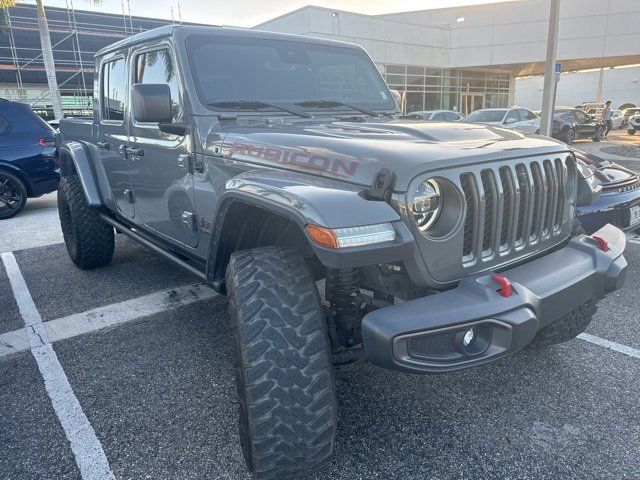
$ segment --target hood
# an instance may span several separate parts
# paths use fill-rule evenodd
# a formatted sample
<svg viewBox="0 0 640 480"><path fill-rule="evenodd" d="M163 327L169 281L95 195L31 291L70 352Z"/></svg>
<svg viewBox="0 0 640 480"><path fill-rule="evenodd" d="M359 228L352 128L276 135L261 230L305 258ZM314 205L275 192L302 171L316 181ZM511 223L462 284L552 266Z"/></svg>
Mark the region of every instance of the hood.
<svg viewBox="0 0 640 480"><path fill-rule="evenodd" d="M266 167L282 168L339 180L368 187L379 169L388 168L395 174L395 190L403 193L413 178L423 173L466 163L482 163L503 159L555 152L568 151L567 146L554 140L542 137L527 138L515 131L491 126L456 122L433 122L403 119L376 119L372 121L340 121L296 120L286 117L286 121L267 121L259 119L200 125L203 153L219 156L229 160ZM198 121L203 122L204 118L199 116Z"/></svg>

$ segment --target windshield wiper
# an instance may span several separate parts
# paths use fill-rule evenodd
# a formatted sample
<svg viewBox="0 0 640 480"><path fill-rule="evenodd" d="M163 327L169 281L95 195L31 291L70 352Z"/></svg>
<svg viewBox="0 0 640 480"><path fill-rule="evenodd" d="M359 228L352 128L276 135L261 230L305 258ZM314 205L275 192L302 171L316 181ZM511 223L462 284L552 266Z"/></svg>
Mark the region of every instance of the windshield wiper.
<svg viewBox="0 0 640 480"><path fill-rule="evenodd" d="M297 102L294 104L303 107L318 108L327 108L332 109L336 107L346 107L360 112L366 115L375 117L379 117L381 115L371 110L347 103L342 102L333 100L310 100L306 101Z"/></svg>
<svg viewBox="0 0 640 480"><path fill-rule="evenodd" d="M304 118L312 118L312 115L302 111L270 103L260 101L241 100L237 101L227 101L213 102L206 104L209 106L228 109L255 110L256 111L267 108L272 108Z"/></svg>

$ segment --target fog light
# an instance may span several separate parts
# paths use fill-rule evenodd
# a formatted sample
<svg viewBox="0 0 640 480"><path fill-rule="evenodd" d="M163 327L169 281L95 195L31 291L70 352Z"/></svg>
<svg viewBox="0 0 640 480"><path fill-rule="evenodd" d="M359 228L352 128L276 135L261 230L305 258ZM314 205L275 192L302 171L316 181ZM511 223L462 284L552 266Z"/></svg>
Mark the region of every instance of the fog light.
<svg viewBox="0 0 640 480"><path fill-rule="evenodd" d="M462 340L462 343L464 347L468 347L474 340L476 336L475 329L476 328L469 328L465 333Z"/></svg>

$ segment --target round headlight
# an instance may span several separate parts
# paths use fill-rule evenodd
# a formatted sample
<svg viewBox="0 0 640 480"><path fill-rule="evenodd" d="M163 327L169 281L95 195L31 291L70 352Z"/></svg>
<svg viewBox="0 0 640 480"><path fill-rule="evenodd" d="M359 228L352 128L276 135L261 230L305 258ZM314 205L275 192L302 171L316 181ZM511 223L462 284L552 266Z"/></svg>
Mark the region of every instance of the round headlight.
<svg viewBox="0 0 640 480"><path fill-rule="evenodd" d="M430 179L421 184L416 191L411 204L411 208L418 227L421 231L425 231L431 227L436 221L442 208L442 200L441 189L436 180Z"/></svg>

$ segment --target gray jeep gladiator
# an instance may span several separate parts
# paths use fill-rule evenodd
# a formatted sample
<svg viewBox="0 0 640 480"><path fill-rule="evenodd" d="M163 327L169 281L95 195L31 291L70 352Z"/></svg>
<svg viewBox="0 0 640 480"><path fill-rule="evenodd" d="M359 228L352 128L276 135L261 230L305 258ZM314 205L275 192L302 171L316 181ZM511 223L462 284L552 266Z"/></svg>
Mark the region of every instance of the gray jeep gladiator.
<svg viewBox="0 0 640 480"><path fill-rule="evenodd" d="M626 270L624 233L608 225L591 236L580 234L574 219L574 208L584 180L567 145L540 136L529 138L510 130L471 124L428 122L402 117L376 66L361 47L329 40L218 27L169 26L135 35L97 53L94 118L62 120L60 155L63 176L59 190L59 214L69 256L81 268L101 267L113 259L115 233L126 235L195 275L228 298L239 403L239 428L242 449L250 471L259 479L293 478L316 470L328 462L334 448L337 416L334 367L362 360L402 372L437 374L485 364L521 349L568 341L587 328L600 299L623 285Z"/></svg>

